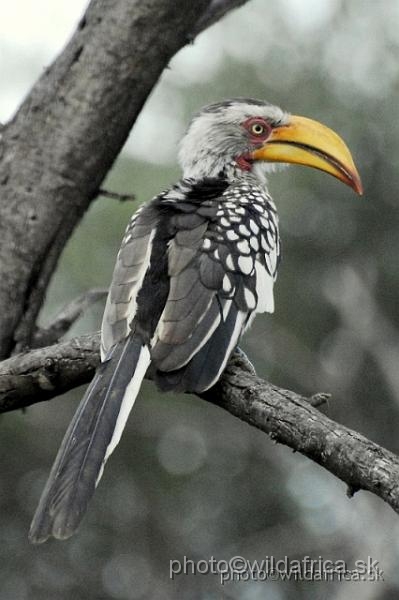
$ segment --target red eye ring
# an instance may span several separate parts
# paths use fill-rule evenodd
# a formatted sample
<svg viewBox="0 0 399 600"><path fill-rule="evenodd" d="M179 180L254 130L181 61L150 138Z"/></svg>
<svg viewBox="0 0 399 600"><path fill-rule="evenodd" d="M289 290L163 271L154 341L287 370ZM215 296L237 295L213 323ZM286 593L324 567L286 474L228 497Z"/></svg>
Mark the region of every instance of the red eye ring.
<svg viewBox="0 0 399 600"><path fill-rule="evenodd" d="M270 125L266 121L266 120L260 117L251 117L242 123L243 127L248 131L254 141L263 141L268 138L270 134L272 129Z"/></svg>

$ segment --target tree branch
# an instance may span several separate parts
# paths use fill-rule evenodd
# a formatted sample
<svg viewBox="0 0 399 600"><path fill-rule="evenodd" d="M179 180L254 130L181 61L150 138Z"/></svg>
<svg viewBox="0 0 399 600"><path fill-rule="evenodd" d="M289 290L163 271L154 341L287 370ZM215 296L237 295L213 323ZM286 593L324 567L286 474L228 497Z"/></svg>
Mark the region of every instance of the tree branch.
<svg viewBox="0 0 399 600"><path fill-rule="evenodd" d="M318 396L307 399L291 391L282 389L263 380L255 375L252 365L241 352L236 352L232 357L219 383L200 397L221 407L242 420L266 433L275 441L286 445L318 463L348 485L348 496L361 489L368 490L386 501L399 514L399 458L361 435L330 419L312 406L313 401L323 400ZM99 361L99 333L80 337L49 347L33 350L23 355L13 357L0 363L0 412L15 410L53 397L90 380Z"/></svg>
<svg viewBox="0 0 399 600"><path fill-rule="evenodd" d="M100 335L96 334L76 338L47 347L35 349L24 354L16 355L0 363L0 413L6 412L26 407L37 402L50 399L90 380L100 361L99 354Z"/></svg>

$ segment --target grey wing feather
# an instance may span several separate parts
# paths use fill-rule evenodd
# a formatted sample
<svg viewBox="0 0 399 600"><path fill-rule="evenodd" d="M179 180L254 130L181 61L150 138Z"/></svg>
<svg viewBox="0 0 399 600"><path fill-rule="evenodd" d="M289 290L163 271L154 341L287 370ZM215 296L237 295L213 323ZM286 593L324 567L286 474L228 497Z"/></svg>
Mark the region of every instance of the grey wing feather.
<svg viewBox="0 0 399 600"><path fill-rule="evenodd" d="M156 362L157 368L163 371L171 371L185 366L194 355L214 332L221 320L221 314L219 302L214 298L207 312L203 318L194 329L191 334L183 343L177 344L169 343L159 340L153 350L153 360Z"/></svg>
<svg viewBox="0 0 399 600"><path fill-rule="evenodd" d="M223 286L223 281L226 271L221 263L211 259L207 254L202 254L199 258L199 273L201 281L207 288L218 290L221 290Z"/></svg>
<svg viewBox="0 0 399 600"><path fill-rule="evenodd" d="M245 296L243 292L237 295L234 283L235 278L241 279L241 286L248 278L248 286L255 290L255 277L247 278L244 273L230 274L225 260L230 253L223 239L215 242L208 219L192 228L184 228L170 241L168 254L169 264L170 286L168 298L153 339L151 354L154 365L159 371L168 372L187 367L187 377L182 377L182 382L192 382L195 370L199 368L195 357L208 342L213 335L220 341L211 348L219 347L221 352L212 370L217 373L224 358L223 353L230 345L232 334L237 344L240 331L232 326L236 321L232 316L241 313L249 314L250 310L245 303ZM227 294L223 292L223 280L230 275L232 283ZM215 351L207 352L201 356L213 356ZM185 223L180 215L180 228ZM237 301L233 311L232 306L235 296ZM170 382L175 381L175 377L170 374ZM212 256L203 249L210 248ZM206 380L201 377L201 385ZM192 215L186 215L192 220Z"/></svg>
<svg viewBox="0 0 399 600"><path fill-rule="evenodd" d="M160 388L165 391L172 390L178 391L203 392L216 383L232 351L237 343L240 333L244 327L247 315L238 310L231 301L227 301L229 308L225 319L205 341L187 364L170 372L156 372L155 378Z"/></svg>
<svg viewBox="0 0 399 600"><path fill-rule="evenodd" d="M144 206L132 218L126 231L117 259L103 317L101 333L101 347L102 361L106 356L110 349L129 334L130 326L136 311L136 298L145 274L149 266L153 239L157 222L157 213L149 206Z"/></svg>

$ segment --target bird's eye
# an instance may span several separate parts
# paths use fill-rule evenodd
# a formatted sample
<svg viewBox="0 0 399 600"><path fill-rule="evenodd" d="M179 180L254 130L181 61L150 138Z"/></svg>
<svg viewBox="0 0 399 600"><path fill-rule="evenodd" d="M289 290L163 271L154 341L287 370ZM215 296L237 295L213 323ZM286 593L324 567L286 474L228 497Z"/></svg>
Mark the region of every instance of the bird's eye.
<svg viewBox="0 0 399 600"><path fill-rule="evenodd" d="M250 130L251 133L256 136L260 136L264 134L265 132L265 126L262 124L258 122L256 122L251 125Z"/></svg>
<svg viewBox="0 0 399 600"><path fill-rule="evenodd" d="M269 136L271 132L271 126L263 118L259 117L251 117L242 123L243 126L250 135L252 143L256 143L265 141Z"/></svg>

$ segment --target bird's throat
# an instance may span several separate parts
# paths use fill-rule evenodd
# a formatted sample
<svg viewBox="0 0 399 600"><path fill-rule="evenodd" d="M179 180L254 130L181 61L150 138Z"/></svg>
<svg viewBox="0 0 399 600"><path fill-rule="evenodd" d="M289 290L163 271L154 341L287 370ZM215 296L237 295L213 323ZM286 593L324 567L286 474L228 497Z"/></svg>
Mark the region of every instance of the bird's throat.
<svg viewBox="0 0 399 600"><path fill-rule="evenodd" d="M235 159L236 163L241 170L246 171L251 171L252 169L252 162L249 155L243 155L239 156Z"/></svg>

